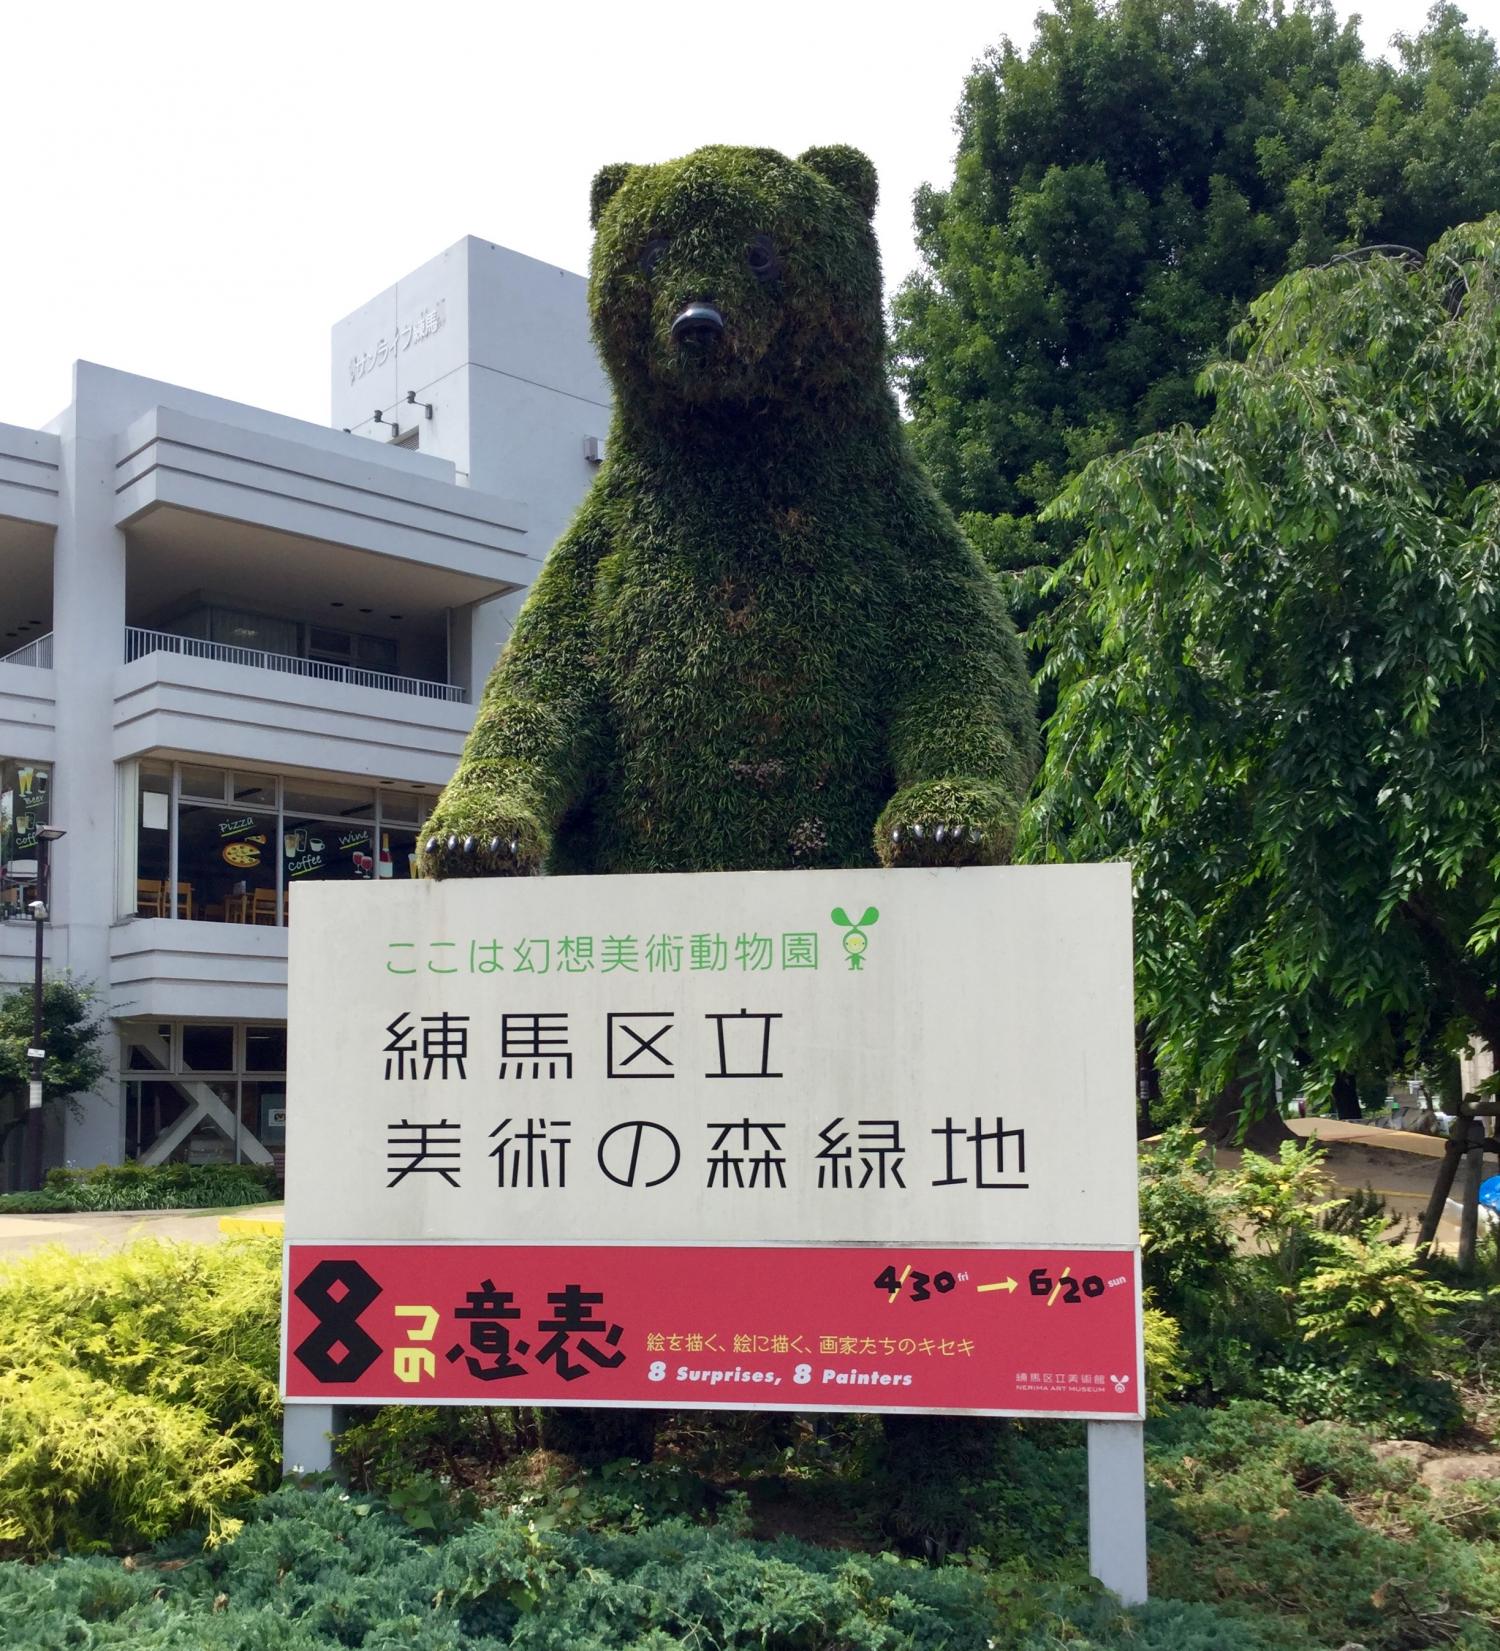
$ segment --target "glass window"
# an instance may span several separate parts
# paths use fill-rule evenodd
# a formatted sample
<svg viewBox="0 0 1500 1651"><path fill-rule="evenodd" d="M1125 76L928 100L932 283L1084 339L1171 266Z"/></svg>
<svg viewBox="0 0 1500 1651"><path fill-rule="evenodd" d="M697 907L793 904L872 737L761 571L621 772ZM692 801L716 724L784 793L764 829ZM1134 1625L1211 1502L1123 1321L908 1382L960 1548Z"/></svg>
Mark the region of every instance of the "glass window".
<svg viewBox="0 0 1500 1651"><path fill-rule="evenodd" d="M424 795L383 789L380 794L382 821L419 824L426 814L430 800Z"/></svg>
<svg viewBox="0 0 1500 1651"><path fill-rule="evenodd" d="M232 798L235 804L250 808L276 809L277 805L277 777L236 771L232 777Z"/></svg>
<svg viewBox="0 0 1500 1651"><path fill-rule="evenodd" d="M50 819L50 768L4 758L0 763L0 916L23 916L37 874L38 832Z"/></svg>
<svg viewBox="0 0 1500 1651"><path fill-rule="evenodd" d="M229 777L224 769L184 764L181 769L181 790L183 795L224 801L228 794L226 789Z"/></svg>
<svg viewBox="0 0 1500 1651"><path fill-rule="evenodd" d="M296 622L251 612L216 607L212 610L211 627L212 641L227 645L296 656L299 652L299 628Z"/></svg>
<svg viewBox="0 0 1500 1651"><path fill-rule="evenodd" d="M368 820L373 818L373 793L365 789L298 780L287 782L284 803L285 812L289 815L298 814L340 819Z"/></svg>
<svg viewBox="0 0 1500 1651"><path fill-rule="evenodd" d="M139 764L139 794L137 826L135 912L137 916L162 917L168 915L168 902L165 893L170 875L170 808L171 772L168 764L144 761Z"/></svg>
<svg viewBox="0 0 1500 1651"><path fill-rule="evenodd" d="M253 1134L276 1155L285 1152L286 1094L283 1080L272 1083L246 1081L241 1084L240 1116L243 1130Z"/></svg>
<svg viewBox="0 0 1500 1651"><path fill-rule="evenodd" d="M269 1150L278 1170L284 1158L286 1029L282 1023L243 1024L243 1049L238 1042L239 1024L126 1022L122 1028L127 1048L124 1090L127 1152L133 1157L145 1153L170 1128L184 1131L169 1154L172 1161L198 1163L236 1161L252 1156L251 1144L259 1140ZM222 1106L211 1110L203 1106L205 1088Z"/></svg>
<svg viewBox="0 0 1500 1651"><path fill-rule="evenodd" d="M171 1081L132 1081L126 1083L126 1152L129 1157L138 1157L148 1149L162 1132L178 1121L189 1104L181 1090Z"/></svg>
<svg viewBox="0 0 1500 1651"><path fill-rule="evenodd" d="M404 880L416 877L415 863L417 843L417 834L415 830L396 828L381 831L381 849L378 859L378 876Z"/></svg>
<svg viewBox="0 0 1500 1651"><path fill-rule="evenodd" d="M178 823L178 917L275 925L277 921L276 814L222 806L184 802L180 805Z"/></svg>
<svg viewBox="0 0 1500 1651"><path fill-rule="evenodd" d="M133 1071L157 1071L170 1070L173 1066L172 1043L172 1023L162 1023L148 1028L132 1029L128 1036L127 1067ZM152 1041L150 1049L144 1046L147 1037Z"/></svg>
<svg viewBox="0 0 1500 1651"><path fill-rule="evenodd" d="M287 1031L285 1025L246 1025L245 1068L246 1072L284 1073L286 1069Z"/></svg>
<svg viewBox="0 0 1500 1651"><path fill-rule="evenodd" d="M181 1048L182 1070L198 1072L231 1072L235 1071L234 1050L234 1029L232 1025L183 1023L181 1027Z"/></svg>
<svg viewBox="0 0 1500 1651"><path fill-rule="evenodd" d="M342 823L312 818L296 819L288 815L284 821L282 836L285 886L308 880L366 880L376 875L372 825L355 822Z"/></svg>
<svg viewBox="0 0 1500 1651"><path fill-rule="evenodd" d="M392 639L378 636L360 635L356 641L356 659L361 667L388 673L396 673L398 661L398 650L396 642Z"/></svg>

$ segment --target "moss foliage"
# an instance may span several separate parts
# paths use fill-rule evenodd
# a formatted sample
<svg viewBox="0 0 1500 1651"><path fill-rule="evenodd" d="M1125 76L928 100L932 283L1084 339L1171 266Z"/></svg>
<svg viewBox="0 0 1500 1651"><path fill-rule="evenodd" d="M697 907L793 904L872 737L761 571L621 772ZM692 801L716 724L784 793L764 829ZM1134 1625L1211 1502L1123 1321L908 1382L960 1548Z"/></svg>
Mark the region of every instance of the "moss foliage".
<svg viewBox="0 0 1500 1651"><path fill-rule="evenodd" d="M607 166L595 181L590 303L594 334L617 398L607 458L574 523L549 556L487 687L460 767L433 816L422 859L428 875L711 870L1005 862L1036 760L1036 713L1020 647L995 586L909 453L885 379L880 270L870 220L877 184L868 160L852 148L813 149L793 160L766 149L709 147L662 166ZM684 333L680 320L690 304L709 305L722 324Z"/></svg>

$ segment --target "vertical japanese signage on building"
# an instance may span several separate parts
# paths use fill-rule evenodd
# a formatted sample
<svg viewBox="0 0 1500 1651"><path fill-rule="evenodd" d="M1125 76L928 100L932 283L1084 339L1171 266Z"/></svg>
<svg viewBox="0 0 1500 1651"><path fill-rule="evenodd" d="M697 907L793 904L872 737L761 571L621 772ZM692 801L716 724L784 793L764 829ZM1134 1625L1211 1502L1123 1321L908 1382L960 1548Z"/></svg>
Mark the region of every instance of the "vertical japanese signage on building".
<svg viewBox="0 0 1500 1651"><path fill-rule="evenodd" d="M284 1389L289 1401L620 1404L957 1411L1129 1418L1142 1414L1128 869L1089 867L560 878L297 888L291 926Z"/></svg>

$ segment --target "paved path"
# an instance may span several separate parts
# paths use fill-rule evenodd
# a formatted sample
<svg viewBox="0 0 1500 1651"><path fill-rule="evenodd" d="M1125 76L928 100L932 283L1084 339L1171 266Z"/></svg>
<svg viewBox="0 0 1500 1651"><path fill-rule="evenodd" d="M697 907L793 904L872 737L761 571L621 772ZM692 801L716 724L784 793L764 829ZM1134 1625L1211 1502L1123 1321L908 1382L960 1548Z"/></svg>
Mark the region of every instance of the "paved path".
<svg viewBox="0 0 1500 1651"><path fill-rule="evenodd" d="M221 1209L140 1212L0 1215L0 1256L20 1254L50 1244L60 1244L72 1250L115 1250L143 1236L214 1243L227 1236L220 1226ZM236 1209L228 1213L231 1220L280 1218L282 1206L276 1204Z"/></svg>

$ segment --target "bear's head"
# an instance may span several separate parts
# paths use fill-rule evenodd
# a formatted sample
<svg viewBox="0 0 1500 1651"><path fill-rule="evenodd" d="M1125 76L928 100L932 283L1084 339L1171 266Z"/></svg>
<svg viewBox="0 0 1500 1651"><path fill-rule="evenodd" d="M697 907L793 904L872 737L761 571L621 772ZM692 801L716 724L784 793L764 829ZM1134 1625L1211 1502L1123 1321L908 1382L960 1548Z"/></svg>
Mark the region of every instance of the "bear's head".
<svg viewBox="0 0 1500 1651"><path fill-rule="evenodd" d="M781 402L826 407L848 390L882 387L883 330L879 260L870 220L876 201L875 171L864 154L846 146L812 149L793 160L767 148L707 147L667 164L606 166L594 180L591 204L595 236L588 295L595 337L622 405L650 412L743 407L761 412Z"/></svg>

